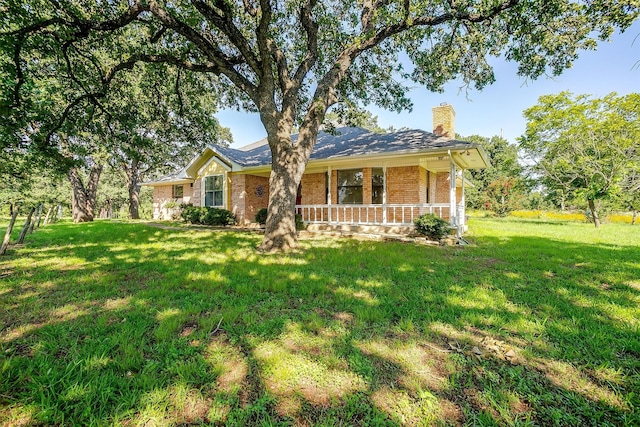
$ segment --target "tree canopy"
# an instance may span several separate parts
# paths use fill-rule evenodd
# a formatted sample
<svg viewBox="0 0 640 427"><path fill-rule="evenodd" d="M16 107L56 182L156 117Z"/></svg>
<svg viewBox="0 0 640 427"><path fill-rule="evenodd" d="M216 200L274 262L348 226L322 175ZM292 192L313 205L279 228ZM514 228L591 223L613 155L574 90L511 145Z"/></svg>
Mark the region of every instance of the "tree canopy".
<svg viewBox="0 0 640 427"><path fill-rule="evenodd" d="M567 91L560 94L541 96L537 105L525 110L524 115L528 122L526 132L520 139L520 145L534 165L534 170L541 178L543 184L550 190L559 190L565 193L573 192L587 201L595 226L599 225L597 201L624 192L633 191L638 165L640 161L640 94L635 93L623 96L612 93L603 98L594 98L588 95L573 95Z"/></svg>
<svg viewBox="0 0 640 427"><path fill-rule="evenodd" d="M65 74L70 97L53 128L73 116L85 102L98 105L118 73L140 62L169 64L182 70L216 75L218 103L259 112L273 156L268 216L262 250L286 249L296 245L294 213L296 191L328 108L339 102L374 104L397 112L412 106L406 95L409 83L416 82L432 90L441 90L444 83L455 78L480 89L495 80L489 57L502 56L519 64L518 74L532 79L546 73L555 75L572 64L579 50L595 48L597 38L607 39L616 28L626 29L638 15L639 0L572 1L568 0L479 0L462 3L442 0L372 0L319 2L315 0L189 0L175 1L135 0L89 3L25 1L17 2L2 0L0 22L3 29L0 48L11 53L12 64L3 64L11 78L2 91L10 95L3 104L18 107L30 93L30 78L46 64L53 63ZM406 70L398 58L403 52L413 64ZM299 138L293 143L290 138L294 124L299 127Z"/></svg>
<svg viewBox="0 0 640 427"><path fill-rule="evenodd" d="M491 164L487 169L469 170L469 174L475 187L468 188L466 198L469 206L476 209L483 208L489 209L499 215L505 215L515 209L522 207L525 191L529 185L523 177L523 167L519 164L517 145L509 144L507 140L499 136L494 136L490 138L477 135L472 135L468 137L461 137L463 140L480 144L488 155Z"/></svg>

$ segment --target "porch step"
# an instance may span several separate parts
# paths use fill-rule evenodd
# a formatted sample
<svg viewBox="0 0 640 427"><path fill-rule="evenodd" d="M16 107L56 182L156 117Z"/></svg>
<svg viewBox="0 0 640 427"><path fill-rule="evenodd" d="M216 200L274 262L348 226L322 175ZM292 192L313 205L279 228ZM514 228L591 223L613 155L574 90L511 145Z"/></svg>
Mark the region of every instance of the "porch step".
<svg viewBox="0 0 640 427"><path fill-rule="evenodd" d="M307 231L314 232L333 232L343 234L358 234L385 235L407 236L415 231L414 226L396 226L374 225L360 225L338 224L329 224L311 223L307 225Z"/></svg>

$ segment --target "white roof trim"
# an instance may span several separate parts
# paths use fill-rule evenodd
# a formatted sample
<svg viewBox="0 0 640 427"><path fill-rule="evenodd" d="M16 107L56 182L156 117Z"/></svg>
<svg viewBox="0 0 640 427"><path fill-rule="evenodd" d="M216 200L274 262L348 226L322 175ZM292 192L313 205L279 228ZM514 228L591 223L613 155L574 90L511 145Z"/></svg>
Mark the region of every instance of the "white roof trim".
<svg viewBox="0 0 640 427"><path fill-rule="evenodd" d="M197 172L197 176L201 176L203 171L207 169L214 161L223 168L226 172L230 172L232 170L232 166L226 164L224 160L228 161L229 163L233 163L227 159L222 159L217 156L221 155L213 150L214 154Z"/></svg>
<svg viewBox="0 0 640 427"><path fill-rule="evenodd" d="M139 184L142 186L166 186L170 185L189 184L194 182L194 180L192 179L174 179L176 180L158 181L154 181L146 182Z"/></svg>

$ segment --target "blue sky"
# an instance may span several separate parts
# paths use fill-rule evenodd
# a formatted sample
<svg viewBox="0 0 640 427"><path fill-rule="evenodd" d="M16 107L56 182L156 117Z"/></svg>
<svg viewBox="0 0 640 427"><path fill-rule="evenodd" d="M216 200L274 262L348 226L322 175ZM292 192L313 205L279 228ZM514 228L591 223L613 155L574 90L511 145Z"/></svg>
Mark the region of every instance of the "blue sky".
<svg viewBox="0 0 640 427"><path fill-rule="evenodd" d="M482 90L460 91L457 82L448 83L443 93L433 93L417 86L409 95L415 104L411 112L395 113L373 107L368 108L378 119L379 124L384 127L389 126L415 128L432 131L431 108L445 102L453 105L456 112L456 132L460 135L478 134L487 137L501 134L512 143L524 132L526 123L522 116L523 110L537 103L539 96L568 90L577 94L590 94L600 97L614 91L621 95L640 91L640 21L636 21L624 34L615 33L610 42L600 42L597 51L583 51L573 67L567 70L560 76L552 79L543 77L535 81L526 81L516 75L517 65L496 59L494 63L496 82ZM230 128L234 138L234 147L245 145L263 138L266 134L257 114L225 110L217 115L222 125Z"/></svg>

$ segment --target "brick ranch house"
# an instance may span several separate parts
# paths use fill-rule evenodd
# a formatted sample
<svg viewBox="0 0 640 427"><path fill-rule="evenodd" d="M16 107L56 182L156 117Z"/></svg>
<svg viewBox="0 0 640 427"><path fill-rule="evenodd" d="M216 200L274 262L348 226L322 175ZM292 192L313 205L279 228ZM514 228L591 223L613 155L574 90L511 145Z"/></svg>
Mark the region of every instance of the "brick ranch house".
<svg viewBox="0 0 640 427"><path fill-rule="evenodd" d="M463 170L485 168L490 164L482 147L476 144L455 139L455 110L447 104L433 108L433 133L420 130L404 130L392 133L378 134L359 128L349 127L338 128L336 134L320 133L299 188L296 210L311 229L353 229L356 225L360 230L406 232L412 228L414 218L425 213L433 213L449 221L460 233L466 229L464 187L469 184L463 177ZM269 195L269 176L271 169L271 154L266 139L238 149L210 145L179 172L145 184L153 187L154 219L170 219L175 202L228 209L234 213L239 224L246 225L252 223L259 209L267 207Z"/></svg>

